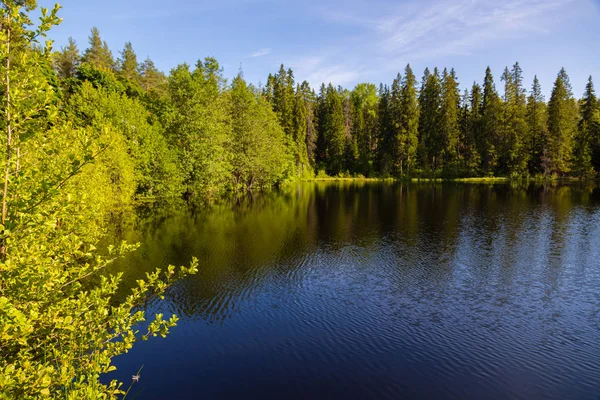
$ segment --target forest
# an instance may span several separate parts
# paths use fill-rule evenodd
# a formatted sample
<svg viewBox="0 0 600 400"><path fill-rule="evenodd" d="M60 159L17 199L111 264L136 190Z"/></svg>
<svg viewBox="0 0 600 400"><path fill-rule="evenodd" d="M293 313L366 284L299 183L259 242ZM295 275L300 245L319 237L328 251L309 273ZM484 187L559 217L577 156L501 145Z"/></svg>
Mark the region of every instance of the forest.
<svg viewBox="0 0 600 400"><path fill-rule="evenodd" d="M309 179L315 176L348 176L408 178L466 178L470 177L545 178L594 178L600 169L600 106L590 77L581 99L575 99L566 70L559 70L549 100L545 102L539 82L535 77L529 91L525 88L519 63L506 67L501 76L502 90L497 91L491 69L486 69L482 84L475 83L461 93L455 69L426 69L419 83L409 64L389 85L361 83L351 90L323 83L317 92L305 81L297 83L293 71L281 65L280 70L268 76L264 87L256 87L244 81L242 72L229 84L216 59L208 57L193 65L179 64L166 75L155 67L151 59L139 62L130 42L126 43L116 60L97 29L93 27L86 50L80 52L74 40L54 54L52 82L56 102L60 102L64 118L80 127L109 128L110 132L98 138L101 143L120 143L98 161L112 170L93 179L104 179L121 200L133 197L192 195L209 198L233 191L248 191L276 186L290 179Z"/></svg>
<svg viewBox="0 0 600 400"><path fill-rule="evenodd" d="M228 83L217 60L208 56L193 65L179 64L165 74L157 69L150 58L140 61L129 41L115 58L97 28L92 28L88 43L82 51L73 40L58 50L49 38L51 28L61 22L58 5L52 9L38 8L35 0L4 0L0 9L0 63L2 203L0 230L0 398L115 398L126 392L121 382L101 383L100 376L115 369L110 359L129 350L136 341L166 335L177 319L159 314L148 320L142 306L150 296L162 296L176 278L197 272L198 260L192 259L187 267L172 266L147 274L120 304L112 302L122 276L102 274L107 265L138 247L127 243L99 250L99 242L106 232L108 215L134 201L168 198L211 200L233 193L243 193L278 187L290 181L317 177L446 178L479 177L594 179L600 170L600 106L590 77L582 97L576 100L565 69L559 71L547 102L536 78L527 91L518 62L503 71L499 93L489 67L482 82L460 92L457 74L453 69L426 69L420 83L408 64L389 86L361 83L351 90L323 83L318 90L296 80L293 71L283 66L269 75L263 88L246 82L242 72Z"/></svg>

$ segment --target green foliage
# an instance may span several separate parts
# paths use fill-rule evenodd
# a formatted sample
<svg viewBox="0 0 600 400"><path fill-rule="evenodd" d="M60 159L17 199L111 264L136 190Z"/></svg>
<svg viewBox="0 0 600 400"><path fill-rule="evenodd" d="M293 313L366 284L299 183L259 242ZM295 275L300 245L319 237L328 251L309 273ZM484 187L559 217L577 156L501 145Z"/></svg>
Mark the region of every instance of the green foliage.
<svg viewBox="0 0 600 400"><path fill-rule="evenodd" d="M189 65L183 64L172 70L168 80L168 98L160 119L165 128L165 134L169 142L178 152L178 165L183 174L184 191L190 195L195 194L210 198L223 193L230 181L232 174L230 145L231 137L231 125L227 110L227 101L222 92L223 80L219 66L214 59L207 58L204 62L198 61L194 70L190 70Z"/></svg>
<svg viewBox="0 0 600 400"><path fill-rule="evenodd" d="M234 79L230 92L232 132L233 176L235 186L248 191L258 188L270 187L281 183L292 168L293 162L292 155L289 151L284 132L278 123L276 115L263 97L255 94L252 88L248 86L240 75Z"/></svg>
<svg viewBox="0 0 600 400"><path fill-rule="evenodd" d="M2 165L5 171L1 233L0 274L0 397L14 399L60 398L75 399L115 398L122 393L119 382L113 381L106 385L99 382L99 375L112 370L111 357L127 352L136 341L159 335L164 336L177 321L176 315L166 319L160 314L146 324L146 316L140 306L151 295L162 295L175 278L197 271L197 261L178 271L173 267L147 274L121 303L113 304L113 297L119 285L120 276L103 275L103 271L113 260L136 248L126 243L101 253L95 248L102 233L101 226L94 223L95 199L86 189L98 183L87 181L98 165L112 169L105 174L114 180L108 184L127 190L113 178L122 174L128 159L118 141L104 142L104 137L121 137L105 127L99 133L93 125L78 129L59 117L53 87L47 82L46 69L52 63L50 43L38 50L29 45L37 45L36 38L45 36L50 27L58 23L58 5L51 12L43 8L40 24L33 28L28 14L36 8L35 2L5 1L1 10L0 53L4 61L0 66L3 94L6 100L3 109L1 149ZM138 326L145 323L143 332Z"/></svg>
<svg viewBox="0 0 600 400"><path fill-rule="evenodd" d="M563 67L559 73L556 79L548 105L548 136L546 152L551 173L561 176L570 172L570 165L573 154L573 141L577 130L578 114L577 105L572 95L572 91L568 77Z"/></svg>
<svg viewBox="0 0 600 400"><path fill-rule="evenodd" d="M90 47L84 52L82 62L89 63L100 69L109 70L114 68L115 62L107 43L101 40L99 31L96 27L92 27L89 42Z"/></svg>
<svg viewBox="0 0 600 400"><path fill-rule="evenodd" d="M79 91L70 98L70 109L74 119L82 126L89 126L100 132L109 126L107 136L112 133L112 137L97 138L106 143L114 143L113 148L121 151L121 157L117 157L116 152L112 157L121 158L124 165L117 170L128 171L133 170L128 178L117 179L116 181L122 183L129 180L129 185L133 184L134 192L139 196L154 196L165 197L176 196L182 192L181 183L181 175L178 169L176 155L173 148L169 147L163 133L162 128L159 123L150 124L150 114L139 101L118 93L109 91L101 87L96 89L88 82L84 82ZM107 159L107 168L114 168L113 161Z"/></svg>

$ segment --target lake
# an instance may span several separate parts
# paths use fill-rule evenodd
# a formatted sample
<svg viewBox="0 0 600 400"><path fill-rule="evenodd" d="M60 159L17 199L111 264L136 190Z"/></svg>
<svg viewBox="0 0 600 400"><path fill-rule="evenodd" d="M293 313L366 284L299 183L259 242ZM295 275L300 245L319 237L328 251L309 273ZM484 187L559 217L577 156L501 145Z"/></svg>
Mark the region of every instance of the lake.
<svg viewBox="0 0 600 400"><path fill-rule="evenodd" d="M181 320L166 339L156 338L136 344L131 352L115 359L118 370L107 377L129 381L143 364L140 381L134 385L128 398L147 399L310 399L314 398L583 399L597 399L600 392L600 190L580 185L420 183L335 182L302 184L286 190L233 201L208 208L149 206L115 228L120 237L144 243L139 250L113 268L125 273L126 282L141 277L143 273L168 264L188 264L192 256L200 258L199 272L171 287L163 301L155 300L146 306L149 313L176 313Z"/></svg>

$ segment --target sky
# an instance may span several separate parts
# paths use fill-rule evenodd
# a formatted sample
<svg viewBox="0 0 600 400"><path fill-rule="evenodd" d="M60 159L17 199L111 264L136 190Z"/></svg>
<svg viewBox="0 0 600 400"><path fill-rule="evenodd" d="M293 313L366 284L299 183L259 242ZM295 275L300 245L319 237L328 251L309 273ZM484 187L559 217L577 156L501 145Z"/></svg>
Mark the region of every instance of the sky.
<svg viewBox="0 0 600 400"><path fill-rule="evenodd" d="M499 92L502 87L500 76L505 66L520 62L528 89L535 73L540 80L544 94L548 97L556 75L565 66L577 98L582 95L589 74L600 81L600 0L299 0L291 1L259 0L166 1L150 0L63 0L60 14L64 22L50 33L58 49L72 36L82 51L87 47L90 28L96 26L116 57L126 41L131 41L140 61L150 56L160 70L167 71L184 61L191 65L207 56L215 57L224 69L224 75L230 79L242 70L246 80L257 85L265 82L269 73L276 72L281 64L293 69L297 81L307 80L316 89L323 82L350 88L361 82L390 84L398 73L410 62L419 82L425 67L455 68L461 88L470 87L474 81L481 83L487 66L491 67ZM40 0L40 5L50 7L54 2Z"/></svg>

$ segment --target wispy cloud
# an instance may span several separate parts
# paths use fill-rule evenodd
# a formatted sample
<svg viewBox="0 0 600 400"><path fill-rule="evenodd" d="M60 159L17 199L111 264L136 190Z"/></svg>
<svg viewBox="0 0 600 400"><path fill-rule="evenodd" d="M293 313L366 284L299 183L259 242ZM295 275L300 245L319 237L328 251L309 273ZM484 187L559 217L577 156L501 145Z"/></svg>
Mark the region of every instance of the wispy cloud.
<svg viewBox="0 0 600 400"><path fill-rule="evenodd" d="M271 48L261 48L250 54L250 57L254 58L255 57L260 57L268 55L271 53Z"/></svg>
<svg viewBox="0 0 600 400"><path fill-rule="evenodd" d="M349 84L355 82L360 76L360 69L355 68L351 65L339 64L329 64L329 57L322 55L317 56L309 56L292 60L290 66L293 70L296 76L301 77L309 82L313 87L317 87L324 83L326 84L331 83L336 86Z"/></svg>
<svg viewBox="0 0 600 400"><path fill-rule="evenodd" d="M491 47L510 40L517 40L534 35L543 35L549 32L558 17L575 0L458 0L424 1L420 0L400 4L385 2L376 5L360 2L348 7L344 13L321 7L320 14L323 19L346 30L349 25L354 36L342 38L332 45L336 51L320 52L331 55L320 58L318 65L309 68L308 76L317 81L321 78L337 79L342 84L364 78L369 74L376 74L390 70L397 70L400 65L420 59L436 59L447 56L470 55L486 47ZM361 54L360 58L352 55Z"/></svg>
<svg viewBox="0 0 600 400"><path fill-rule="evenodd" d="M409 17L384 17L371 25L382 51L396 55L410 53L422 57L429 52L432 56L449 55L464 55L485 45L493 45L495 41L518 38L528 34L547 32L552 20L547 14L551 11L565 6L574 0L506 0L502 2L483 0L462 0L431 4Z"/></svg>

